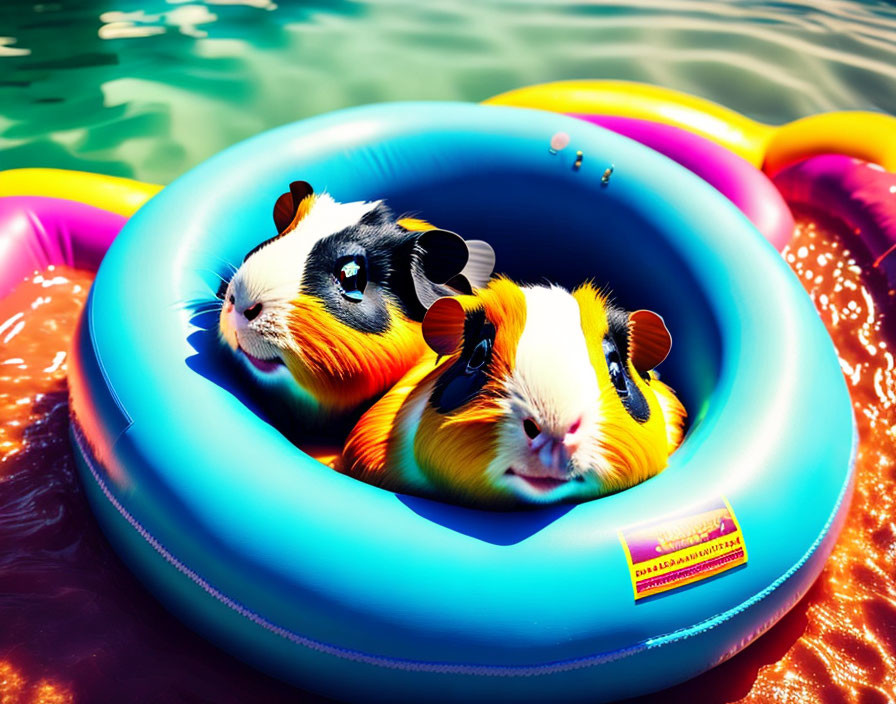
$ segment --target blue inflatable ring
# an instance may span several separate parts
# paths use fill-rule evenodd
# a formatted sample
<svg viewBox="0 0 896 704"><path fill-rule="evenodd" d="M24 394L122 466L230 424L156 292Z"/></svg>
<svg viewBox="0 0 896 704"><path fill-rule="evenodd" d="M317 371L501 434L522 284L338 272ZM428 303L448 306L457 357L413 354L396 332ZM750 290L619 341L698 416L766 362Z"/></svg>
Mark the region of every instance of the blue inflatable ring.
<svg viewBox="0 0 896 704"><path fill-rule="evenodd" d="M279 128L228 149L168 186L129 221L100 268L77 334L70 367L74 436L89 500L109 538L136 573L178 616L236 655L298 685L344 699L429 700L603 701L660 689L696 675L740 650L778 620L808 589L832 548L850 497L854 446L852 406L832 343L795 275L741 213L714 189L680 166L639 144L581 121L546 112L453 103L411 103L353 109ZM389 493L328 470L300 451L252 409L204 321L190 308L197 299L211 299L221 258L234 262L271 232L271 206L289 181L303 179L343 200L386 198L397 212L411 211L470 237L486 237L497 249L498 269L522 280L549 278L570 286L589 278L610 283L623 306L661 311L676 342L661 371L687 405L693 423L665 473L627 491L584 504L513 513L477 511ZM709 578L637 601L620 530L667 515L694 512L723 496L739 521L748 562ZM569 148L552 154L548 141L561 130L570 136ZM608 185L601 178L610 163L616 166Z"/></svg>

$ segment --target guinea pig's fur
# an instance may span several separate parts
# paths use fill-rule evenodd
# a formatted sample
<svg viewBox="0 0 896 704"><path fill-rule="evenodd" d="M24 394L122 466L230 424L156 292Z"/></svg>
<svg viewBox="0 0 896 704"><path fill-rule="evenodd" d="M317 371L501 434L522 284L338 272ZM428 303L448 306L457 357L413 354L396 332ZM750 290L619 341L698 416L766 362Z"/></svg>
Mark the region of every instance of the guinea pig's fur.
<svg viewBox="0 0 896 704"><path fill-rule="evenodd" d="M666 355L672 343L661 317L648 311L627 313L615 307L590 283L570 292L555 286L522 286L500 277L475 294L439 300L428 310L422 331L432 351L362 416L348 438L338 470L387 489L487 508L511 508L529 504L582 501L630 487L660 472L682 439L685 410L672 391L651 371Z"/></svg>
<svg viewBox="0 0 896 704"><path fill-rule="evenodd" d="M466 293L488 281L494 261L493 251L485 243L467 240L417 219L396 219L382 201L339 203L326 193L315 194L306 182L294 182L275 204L274 219L280 233L252 250L219 294L223 301L219 321L219 336L244 363L258 382L301 404L306 420L319 419L350 411L393 385L427 349L418 326L429 304L441 296Z"/></svg>

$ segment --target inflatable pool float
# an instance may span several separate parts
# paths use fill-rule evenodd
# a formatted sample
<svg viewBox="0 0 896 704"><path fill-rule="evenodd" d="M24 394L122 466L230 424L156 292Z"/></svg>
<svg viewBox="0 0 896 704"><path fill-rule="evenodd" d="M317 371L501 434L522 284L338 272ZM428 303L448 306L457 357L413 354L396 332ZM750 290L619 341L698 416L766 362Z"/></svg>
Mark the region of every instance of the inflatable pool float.
<svg viewBox="0 0 896 704"><path fill-rule="evenodd" d="M624 116L677 126L716 142L771 175L786 167L809 157L824 154L842 154L880 165L890 171L896 171L896 119L886 114L862 111L848 111L824 113L803 118L781 126L772 126L752 120L734 111L707 100L662 87L622 81L598 80L552 82L530 86L503 93L488 100L488 104L538 108L558 112Z"/></svg>
<svg viewBox="0 0 896 704"><path fill-rule="evenodd" d="M15 196L38 196L73 201L127 217L131 215L148 200L161 190L162 186L124 178L84 172L45 168L22 168L0 171L0 197Z"/></svg>
<svg viewBox="0 0 896 704"><path fill-rule="evenodd" d="M52 265L64 265L92 271L96 270L106 251L130 214L158 191L161 187L130 180L80 172L51 169L17 169L0 172L0 269L0 297L5 296L28 275Z"/></svg>
<svg viewBox="0 0 896 704"><path fill-rule="evenodd" d="M894 305L893 295L896 291L896 175L879 166L841 155L830 154L813 157L783 170L774 177L774 184L794 207L807 209L812 215L836 219L845 224L846 228L868 254L872 269L880 271L885 278L890 295L889 305ZM846 241L850 247L856 242Z"/></svg>
<svg viewBox="0 0 896 704"><path fill-rule="evenodd" d="M855 443L851 405L835 352L811 302L784 262L744 215L707 182L651 149L577 119L545 112L451 103L410 103L349 110L283 127L234 146L180 178L137 212L107 252L81 319L69 363L73 439L88 498L107 536L138 575L176 614L226 649L284 679L338 698L395 701L443 700L604 701L656 690L689 678L733 655L766 630L806 592L825 562L849 504ZM482 234L497 248L499 269L522 280L549 277L569 286L590 277L612 283L620 303L662 311L677 342L662 371L690 411L693 426L664 473L630 490L585 504L511 513L483 512L390 493L331 471L293 446L247 402L193 304L214 294L219 257L234 262L266 236L271 203L297 177L326 188L340 201L386 197L395 210L414 212L468 235ZM568 149L550 150L550 139L560 131L570 136Z"/></svg>
<svg viewBox="0 0 896 704"><path fill-rule="evenodd" d="M36 271L42 271L51 265L62 264L88 270L96 269L109 246L125 222L125 217L73 201L36 197L0 197L0 257L4 264L0 272L0 297L8 294L27 276Z"/></svg>

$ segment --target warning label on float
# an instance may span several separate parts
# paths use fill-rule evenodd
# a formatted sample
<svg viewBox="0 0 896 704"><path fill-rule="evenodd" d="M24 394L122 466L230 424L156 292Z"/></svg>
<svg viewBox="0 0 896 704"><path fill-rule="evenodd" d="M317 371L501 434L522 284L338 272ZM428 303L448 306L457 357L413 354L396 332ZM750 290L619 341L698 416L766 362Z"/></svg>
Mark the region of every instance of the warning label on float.
<svg viewBox="0 0 896 704"><path fill-rule="evenodd" d="M728 502L723 496L699 507L620 530L619 536L626 554L636 600L654 594L669 590L707 578L747 562L747 555L740 527Z"/></svg>

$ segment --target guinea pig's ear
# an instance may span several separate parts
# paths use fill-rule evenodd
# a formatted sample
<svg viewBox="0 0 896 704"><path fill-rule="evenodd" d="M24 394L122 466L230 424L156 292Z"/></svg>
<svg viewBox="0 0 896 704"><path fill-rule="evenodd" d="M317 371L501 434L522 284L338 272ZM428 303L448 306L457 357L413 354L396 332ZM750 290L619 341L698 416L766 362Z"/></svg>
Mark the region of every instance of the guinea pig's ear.
<svg viewBox="0 0 896 704"><path fill-rule="evenodd" d="M440 356L452 355L462 347L466 318L466 313L460 301L455 297L442 297L434 301L427 311L422 322L422 334L428 346Z"/></svg>
<svg viewBox="0 0 896 704"><path fill-rule="evenodd" d="M275 203L273 217L278 233L283 233L296 225L299 219L307 213L308 207L304 208L300 211L300 206L308 197L313 195L313 188L306 181L296 181L289 184L290 192L282 194Z"/></svg>
<svg viewBox="0 0 896 704"><path fill-rule="evenodd" d="M496 259L494 250L487 242L480 240L465 240L469 255L467 263L458 276L463 277L472 288L480 288L486 286L493 273Z"/></svg>
<svg viewBox="0 0 896 704"><path fill-rule="evenodd" d="M672 345L671 336L661 316L649 310L638 310L629 314L629 355L633 365L638 372L645 373L653 369L661 363L668 355Z"/></svg>
<svg viewBox="0 0 896 704"><path fill-rule="evenodd" d="M417 236L412 252L411 273L415 292L419 302L426 310L440 297L453 292L472 293L472 288L484 286L491 275L495 260L494 250L487 243L477 240L464 240L461 236L447 230L430 229Z"/></svg>

